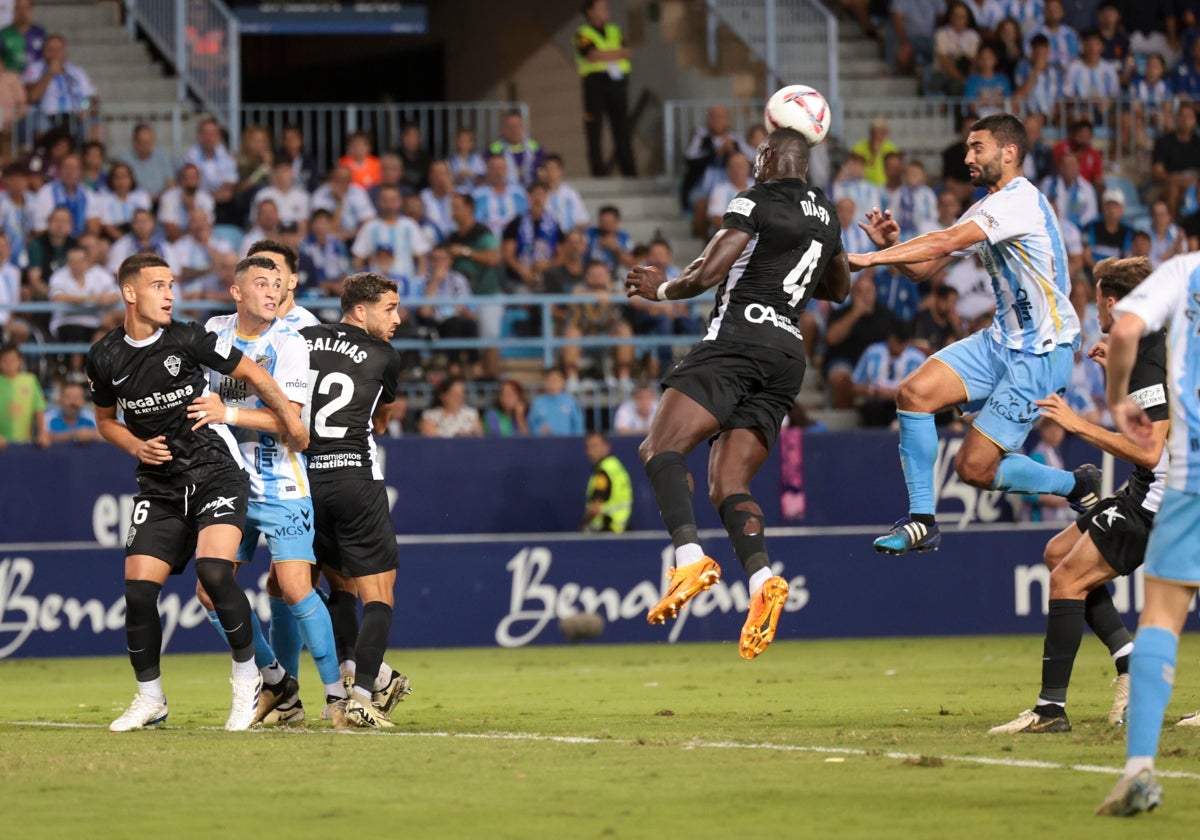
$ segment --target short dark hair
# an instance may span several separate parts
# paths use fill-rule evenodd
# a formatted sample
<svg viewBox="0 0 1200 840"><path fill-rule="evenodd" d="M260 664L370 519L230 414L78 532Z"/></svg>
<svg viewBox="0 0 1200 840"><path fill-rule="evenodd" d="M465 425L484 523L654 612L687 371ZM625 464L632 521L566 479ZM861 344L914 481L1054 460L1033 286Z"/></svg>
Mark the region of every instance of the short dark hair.
<svg viewBox="0 0 1200 840"><path fill-rule="evenodd" d="M526 191L527 195L532 193L534 190L538 190L547 193L549 192L549 186L543 181L538 180L529 185Z"/></svg>
<svg viewBox="0 0 1200 840"><path fill-rule="evenodd" d="M942 299L948 298L952 295L958 296L959 292L958 289L954 286L944 283L936 288L934 292L935 297Z"/></svg>
<svg viewBox="0 0 1200 840"><path fill-rule="evenodd" d="M118 269L118 281L121 286L130 282L138 276L144 268L170 268L169 264L156 254L141 253L129 256L121 263Z"/></svg>
<svg viewBox="0 0 1200 840"><path fill-rule="evenodd" d="M1120 258L1110 257L1096 263L1093 272L1101 295L1121 299L1141 283L1152 272L1152 265L1147 257L1132 257Z"/></svg>
<svg viewBox="0 0 1200 840"><path fill-rule="evenodd" d="M909 322L897 317L893 317L890 322L888 332L888 338L895 338L900 341L905 342L909 341L912 336L912 327Z"/></svg>
<svg viewBox="0 0 1200 840"><path fill-rule="evenodd" d="M561 155L557 153L548 153L543 159L543 163L555 162L561 167L565 167L564 161Z"/></svg>
<svg viewBox="0 0 1200 840"><path fill-rule="evenodd" d="M263 239L252 244L247 253L247 257L264 253L277 254L283 257L290 273L295 274L298 269L298 258L296 252L287 245L278 241L269 239Z"/></svg>
<svg viewBox="0 0 1200 840"><path fill-rule="evenodd" d="M254 268L265 270L278 271L277 265L268 257L257 255L250 255L238 262L235 268L234 273L235 278L239 277Z"/></svg>
<svg viewBox="0 0 1200 840"><path fill-rule="evenodd" d="M597 215L600 216L609 213L613 214L620 218L621 214L619 208L614 205L604 205L599 208Z"/></svg>
<svg viewBox="0 0 1200 840"><path fill-rule="evenodd" d="M0 357L12 353L20 354L20 348L14 343L9 342L0 345Z"/></svg>
<svg viewBox="0 0 1200 840"><path fill-rule="evenodd" d="M455 193L454 197L461 200L470 208L474 211L475 205L475 198L469 193Z"/></svg>
<svg viewBox="0 0 1200 840"><path fill-rule="evenodd" d="M332 214L327 208L317 208L310 214L310 222L321 218L332 219Z"/></svg>
<svg viewBox="0 0 1200 840"><path fill-rule="evenodd" d="M1046 35L1039 33L1032 38L1030 42L1030 49L1040 46L1044 46L1049 47L1050 44L1049 39Z"/></svg>
<svg viewBox="0 0 1200 840"><path fill-rule="evenodd" d="M341 306L344 313L349 311L359 304L373 304L378 302L383 295L389 292L398 292L398 286L395 281L376 273L370 272L360 272L347 277L344 282Z"/></svg>
<svg viewBox="0 0 1200 840"><path fill-rule="evenodd" d="M1028 150L1028 137L1024 127L1019 118L1009 113L1000 113L987 116L976 121L971 127L971 131L986 131L991 133L1002 146L1013 145L1017 146L1017 164L1022 163Z"/></svg>

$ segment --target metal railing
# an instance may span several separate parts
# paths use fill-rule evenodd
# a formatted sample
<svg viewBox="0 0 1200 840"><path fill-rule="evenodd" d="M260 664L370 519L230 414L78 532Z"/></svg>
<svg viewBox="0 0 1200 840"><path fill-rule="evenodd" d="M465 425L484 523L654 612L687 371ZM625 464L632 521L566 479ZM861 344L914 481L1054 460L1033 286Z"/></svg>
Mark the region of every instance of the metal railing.
<svg viewBox="0 0 1200 840"><path fill-rule="evenodd" d="M529 127L529 107L524 102L458 102L451 103L311 104L246 104L241 106L240 121L243 126L257 124L267 128L276 144L284 127L299 127L303 133L309 153L313 155L319 167L326 170L344 154L346 137L352 132L360 131L370 134L377 154L399 148L402 128L414 124L420 128L423 145L436 160L453 153L456 133L461 129L475 130L478 150L498 136L503 115L513 109L519 110Z"/></svg>
<svg viewBox="0 0 1200 840"><path fill-rule="evenodd" d="M175 68L178 82L178 99L182 103L194 96L204 110L216 116L228 131L231 149L236 150L240 135L240 33L238 20L220 0L125 0L126 26L131 40L135 39L138 28Z"/></svg>
<svg viewBox="0 0 1200 840"><path fill-rule="evenodd" d="M841 100L839 86L838 24L836 16L819 0L707 0L709 61L716 64L716 31L721 22L741 39L766 68L765 89L768 94L781 86L791 84L807 84L820 90L834 109L836 134Z"/></svg>

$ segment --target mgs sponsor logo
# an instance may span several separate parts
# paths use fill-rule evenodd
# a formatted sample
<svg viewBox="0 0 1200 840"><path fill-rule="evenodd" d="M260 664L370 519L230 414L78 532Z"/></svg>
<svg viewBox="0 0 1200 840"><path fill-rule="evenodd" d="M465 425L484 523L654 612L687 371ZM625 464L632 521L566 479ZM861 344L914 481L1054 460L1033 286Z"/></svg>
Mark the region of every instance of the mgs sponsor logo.
<svg viewBox="0 0 1200 840"><path fill-rule="evenodd" d="M311 533L313 529L310 512L305 509L296 513L287 514L288 524L277 527L271 535L277 538L288 537L301 537Z"/></svg>

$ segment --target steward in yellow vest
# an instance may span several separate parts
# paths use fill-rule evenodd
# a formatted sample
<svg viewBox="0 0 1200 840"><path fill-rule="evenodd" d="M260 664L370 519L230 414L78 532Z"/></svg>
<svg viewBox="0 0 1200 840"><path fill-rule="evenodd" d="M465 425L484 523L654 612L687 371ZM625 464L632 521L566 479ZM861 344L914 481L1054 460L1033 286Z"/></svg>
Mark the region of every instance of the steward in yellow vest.
<svg viewBox="0 0 1200 840"><path fill-rule="evenodd" d="M581 524L582 530L589 532L603 532L624 533L632 510L633 492L629 474L617 457L611 453L610 445L602 433L592 432L586 436L585 441L588 456L593 465L593 470L587 485L587 504Z"/></svg>
<svg viewBox="0 0 1200 840"><path fill-rule="evenodd" d="M601 142L603 120L606 115L610 125L616 157L622 176L636 177L636 169L631 146L631 127L628 114L628 79L631 69L629 48L624 45L620 28L609 21L609 8L607 0L585 0L583 7L585 22L576 32L576 64L583 81L584 113L590 171L594 178L609 174L602 155Z"/></svg>

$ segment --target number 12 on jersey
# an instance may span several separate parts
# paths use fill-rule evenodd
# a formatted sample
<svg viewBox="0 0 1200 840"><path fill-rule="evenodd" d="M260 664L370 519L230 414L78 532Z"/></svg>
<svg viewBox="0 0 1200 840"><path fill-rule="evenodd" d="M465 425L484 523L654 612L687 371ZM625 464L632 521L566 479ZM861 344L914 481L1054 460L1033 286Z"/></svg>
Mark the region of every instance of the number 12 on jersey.
<svg viewBox="0 0 1200 840"><path fill-rule="evenodd" d="M789 295L789 305L795 307L803 298L808 287L812 280L823 250L823 244L817 240L813 240L798 262L786 276L783 282L783 291Z"/></svg>

